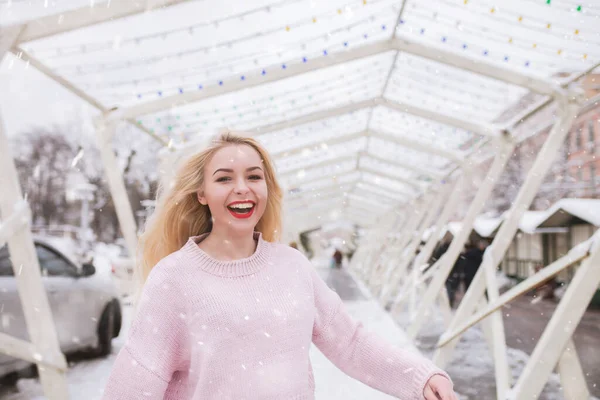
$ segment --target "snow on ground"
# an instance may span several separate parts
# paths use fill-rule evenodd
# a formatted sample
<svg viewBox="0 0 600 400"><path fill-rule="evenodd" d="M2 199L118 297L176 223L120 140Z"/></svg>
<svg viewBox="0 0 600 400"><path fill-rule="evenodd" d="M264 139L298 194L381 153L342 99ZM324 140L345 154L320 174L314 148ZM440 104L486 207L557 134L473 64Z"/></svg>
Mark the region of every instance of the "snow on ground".
<svg viewBox="0 0 600 400"><path fill-rule="evenodd" d="M494 366L492 356L482 331L479 325L475 325L464 333L454 352L451 363L445 368L455 383L455 389L460 395L461 400L495 399L495 383ZM427 358L432 358L438 339L443 332L443 322L441 312L436 312L428 317L416 342L418 348ZM515 384L530 357L526 352L511 348L507 348L507 357L512 377L511 386ZM564 400L559 376L554 372L537 400ZM402 327L408 328L410 321L409 313L406 309L395 321ZM589 400L599 400L593 397Z"/></svg>
<svg viewBox="0 0 600 400"><path fill-rule="evenodd" d="M467 331L457 346L453 360L446 368L455 383L455 387L461 400L495 399L495 389L493 364L489 350L479 326L475 326ZM316 399L373 400L393 399L392 397L377 391L349 377L339 370L313 346L310 351L316 382ZM122 334L113 341L113 354L106 358L81 361L71 364L68 374L69 389L72 399L96 400L101 398L101 394L118 351L122 347L132 313L132 306L124 306L125 325ZM409 342L403 330L399 326L408 326L408 314L402 314L396 324L392 319L369 294L366 288L356 280L356 286L363 295L361 300L353 301L346 301L345 306L351 315L362 322L368 330L372 331L397 346L415 350ZM427 321L416 344L424 355L431 358L438 338L442 331L443 323L439 314L433 314ZM18 392L0 395L2 400L39 400L44 399L38 379L20 379L17 384ZM525 365L529 357L525 352L508 348L508 357L514 383ZM558 376L553 373L539 400L556 400L563 399ZM331 271L321 266L327 264L327 258L316 262L320 274L325 280Z"/></svg>
<svg viewBox="0 0 600 400"><path fill-rule="evenodd" d="M128 323L131 319L132 311L132 306L125 306L123 309L123 316L125 324L120 336L113 340L113 351L111 355L105 358L98 358L75 362L71 362L67 376L70 398L74 400L84 399L95 400L100 399L105 385L118 352L124 344ZM46 398L43 394L42 388L38 378L34 379L20 379L17 383L16 388L16 392L6 394L0 397L4 400L41 400Z"/></svg>

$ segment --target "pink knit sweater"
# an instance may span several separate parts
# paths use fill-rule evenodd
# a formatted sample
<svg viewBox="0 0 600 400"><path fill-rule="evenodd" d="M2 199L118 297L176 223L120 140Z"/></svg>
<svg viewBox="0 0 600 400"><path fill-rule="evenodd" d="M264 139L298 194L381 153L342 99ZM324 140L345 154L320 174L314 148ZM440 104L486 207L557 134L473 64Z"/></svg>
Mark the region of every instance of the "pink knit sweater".
<svg viewBox="0 0 600 400"><path fill-rule="evenodd" d="M374 388L403 400L422 399L425 382L434 374L448 376L426 359L411 352L395 348L368 332L348 315L338 295L328 288L307 259L299 252L285 245L266 242L257 232L254 237L258 242L256 252L249 258L227 262L218 261L210 257L196 245L204 236L193 237L178 251L161 260L153 269L145 285L137 313L124 348L120 351L104 393L104 399L117 400L160 399L240 399L253 400L314 399L314 382L308 353L312 342L339 368L347 374Z"/></svg>

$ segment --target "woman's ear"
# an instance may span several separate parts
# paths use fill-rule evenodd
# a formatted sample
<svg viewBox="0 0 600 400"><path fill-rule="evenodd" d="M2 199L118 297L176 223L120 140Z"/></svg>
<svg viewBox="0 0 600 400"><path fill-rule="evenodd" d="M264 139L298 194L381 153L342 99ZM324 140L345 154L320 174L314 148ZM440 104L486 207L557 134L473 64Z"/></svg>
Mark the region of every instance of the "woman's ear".
<svg viewBox="0 0 600 400"><path fill-rule="evenodd" d="M200 204L204 205L208 205L207 204L206 198L203 195L203 193L199 192L198 191L197 196L198 200Z"/></svg>

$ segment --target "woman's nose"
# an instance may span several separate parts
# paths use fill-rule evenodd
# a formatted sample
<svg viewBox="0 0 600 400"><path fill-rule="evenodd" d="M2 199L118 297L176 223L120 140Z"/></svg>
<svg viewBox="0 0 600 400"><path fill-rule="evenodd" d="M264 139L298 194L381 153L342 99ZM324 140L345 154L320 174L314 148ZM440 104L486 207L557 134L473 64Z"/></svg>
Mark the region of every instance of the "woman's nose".
<svg viewBox="0 0 600 400"><path fill-rule="evenodd" d="M249 190L247 185L244 179L238 179L236 182L236 184L234 190L236 194L244 194L248 192Z"/></svg>

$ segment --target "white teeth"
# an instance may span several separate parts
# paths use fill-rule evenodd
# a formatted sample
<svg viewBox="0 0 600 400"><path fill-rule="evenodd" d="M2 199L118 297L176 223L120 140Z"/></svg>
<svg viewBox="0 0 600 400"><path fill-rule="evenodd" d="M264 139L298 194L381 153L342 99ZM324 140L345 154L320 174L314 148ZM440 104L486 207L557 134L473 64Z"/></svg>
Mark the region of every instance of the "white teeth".
<svg viewBox="0 0 600 400"><path fill-rule="evenodd" d="M249 209L253 207L253 204L251 203L239 203L237 204L232 205L228 206L231 208L240 209Z"/></svg>

